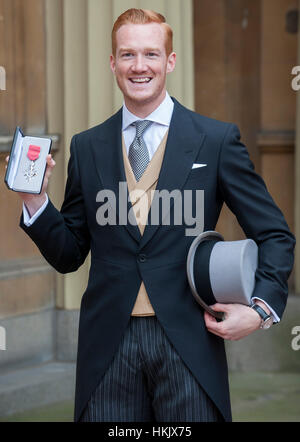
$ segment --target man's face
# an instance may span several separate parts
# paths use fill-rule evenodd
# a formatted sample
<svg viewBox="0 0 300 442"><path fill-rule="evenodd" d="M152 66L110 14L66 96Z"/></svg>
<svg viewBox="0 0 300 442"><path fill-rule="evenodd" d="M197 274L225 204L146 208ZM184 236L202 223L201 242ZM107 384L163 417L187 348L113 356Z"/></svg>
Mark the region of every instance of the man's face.
<svg viewBox="0 0 300 442"><path fill-rule="evenodd" d="M149 113L157 107L164 99L166 90L166 74L173 71L175 66L176 56L174 52L167 57L165 46L165 32L163 26L157 23L150 23L141 25L135 24L127 24L120 27L116 35L116 54L111 56L111 68L116 77L117 83L123 94L126 105L132 113L141 113L146 109Z"/></svg>

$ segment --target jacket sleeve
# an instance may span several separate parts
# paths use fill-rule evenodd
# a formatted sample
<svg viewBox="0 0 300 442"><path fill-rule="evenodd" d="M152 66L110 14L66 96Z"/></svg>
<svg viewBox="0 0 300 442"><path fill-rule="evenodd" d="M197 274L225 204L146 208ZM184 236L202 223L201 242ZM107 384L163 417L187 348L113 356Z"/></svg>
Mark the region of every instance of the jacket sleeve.
<svg viewBox="0 0 300 442"><path fill-rule="evenodd" d="M295 239L288 226L282 213L275 203L270 195L262 178L255 172L253 164L250 159L246 147L240 142L240 132L236 125L231 124L228 128L221 147L218 167L219 187L224 201L236 217L246 236L253 239L257 243L259 251L258 266L254 291L252 296L260 298L270 305L281 318L286 305L288 293L288 286L287 282L293 266Z"/></svg>
<svg viewBox="0 0 300 442"><path fill-rule="evenodd" d="M90 236L87 223L83 197L81 189L80 178L80 174L76 152L76 135L71 140L71 153L68 165L68 175L65 192L64 200L60 212L56 209L50 200L45 209L32 225L28 227L24 223L23 214L21 215L20 226L36 244L42 254L51 266L61 273L65 273L76 271L83 263L90 249Z"/></svg>

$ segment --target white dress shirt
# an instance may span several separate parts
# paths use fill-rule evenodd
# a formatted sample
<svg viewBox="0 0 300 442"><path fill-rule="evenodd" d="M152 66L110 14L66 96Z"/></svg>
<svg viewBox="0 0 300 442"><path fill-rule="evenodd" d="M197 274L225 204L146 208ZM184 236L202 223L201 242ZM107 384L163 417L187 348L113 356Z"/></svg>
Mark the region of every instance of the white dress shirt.
<svg viewBox="0 0 300 442"><path fill-rule="evenodd" d="M143 135L144 140L149 152L149 160L151 160L161 142L169 127L173 111L174 104L167 91L166 96L162 103L150 114L143 119L153 122L145 132ZM131 124L142 119L136 116L129 111L124 102L122 110L122 131L127 153L128 154L130 146L134 139L136 132L136 128ZM48 195L45 202L37 212L30 218L29 214L23 202L23 208L24 224L28 226L32 225L34 222L44 210L48 203ZM262 299L256 297L252 300L261 300L270 310L274 318L274 322L279 322L280 320L275 311Z"/></svg>
<svg viewBox="0 0 300 442"><path fill-rule="evenodd" d="M162 103L150 114L143 120L148 120L153 122L147 129L143 135L143 137L149 153L149 160L151 160L161 142L169 127L173 111L174 103L167 92L166 96ZM136 116L129 111L124 102L123 107L122 129L126 148L128 154L130 145L132 144L136 134L136 130L132 123L142 119Z"/></svg>

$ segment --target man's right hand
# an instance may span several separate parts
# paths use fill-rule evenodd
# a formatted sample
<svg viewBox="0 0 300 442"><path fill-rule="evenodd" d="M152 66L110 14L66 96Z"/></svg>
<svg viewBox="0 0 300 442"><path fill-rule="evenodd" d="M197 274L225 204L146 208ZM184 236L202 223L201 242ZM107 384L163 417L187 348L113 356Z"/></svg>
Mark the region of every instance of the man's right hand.
<svg viewBox="0 0 300 442"><path fill-rule="evenodd" d="M47 165L43 183L42 189L40 194L32 194L20 192L17 192L24 203L27 209L30 216L31 217L36 213L46 200L46 193L48 185L49 179L52 173L52 171L56 163L53 159L51 154L48 154L46 159ZM8 164L9 156L7 156L6 161ZM7 169L7 164L6 167Z"/></svg>

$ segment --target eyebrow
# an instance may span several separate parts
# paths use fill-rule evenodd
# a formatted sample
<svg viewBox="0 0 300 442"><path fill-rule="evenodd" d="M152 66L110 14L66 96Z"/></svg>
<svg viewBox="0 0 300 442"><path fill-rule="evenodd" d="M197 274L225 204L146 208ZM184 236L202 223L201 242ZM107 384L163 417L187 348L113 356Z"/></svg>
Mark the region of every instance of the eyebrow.
<svg viewBox="0 0 300 442"><path fill-rule="evenodd" d="M120 54L122 52L135 52L135 49L129 48L120 48L119 50ZM156 48L145 48L145 51L148 52L156 52L161 53L160 49Z"/></svg>

